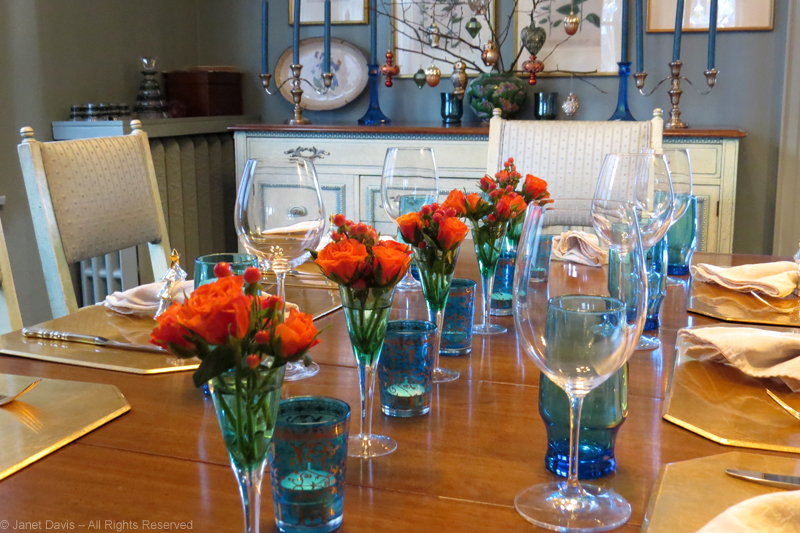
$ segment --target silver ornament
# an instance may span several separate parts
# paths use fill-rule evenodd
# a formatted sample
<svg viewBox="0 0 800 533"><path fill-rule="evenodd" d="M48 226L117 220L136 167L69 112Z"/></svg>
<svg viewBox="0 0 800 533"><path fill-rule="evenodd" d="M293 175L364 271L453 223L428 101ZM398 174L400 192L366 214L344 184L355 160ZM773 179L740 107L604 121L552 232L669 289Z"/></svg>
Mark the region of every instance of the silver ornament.
<svg viewBox="0 0 800 533"><path fill-rule="evenodd" d="M578 110L580 105L578 97L576 94L570 92L566 97L562 105L562 109L567 116L572 116L576 114Z"/></svg>

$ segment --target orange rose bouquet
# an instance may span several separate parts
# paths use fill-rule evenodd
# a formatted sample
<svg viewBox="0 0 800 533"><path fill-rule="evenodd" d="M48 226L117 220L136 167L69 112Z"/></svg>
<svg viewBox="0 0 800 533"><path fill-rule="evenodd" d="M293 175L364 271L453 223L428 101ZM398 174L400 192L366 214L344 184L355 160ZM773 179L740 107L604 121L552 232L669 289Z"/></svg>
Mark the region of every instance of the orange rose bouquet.
<svg viewBox="0 0 800 533"><path fill-rule="evenodd" d="M209 384L225 442L235 469L254 468L265 459L275 422L286 363L302 360L309 365L311 360L307 351L320 342L311 316L294 309L285 314L282 299L258 292L264 288L260 285L261 273L256 267L247 268L243 276L232 276L228 263L218 263L214 270L218 280L198 287L183 304L175 303L156 319L159 323L151 333L151 343L167 348L180 358L198 357L201 363L192 376L196 388Z"/></svg>

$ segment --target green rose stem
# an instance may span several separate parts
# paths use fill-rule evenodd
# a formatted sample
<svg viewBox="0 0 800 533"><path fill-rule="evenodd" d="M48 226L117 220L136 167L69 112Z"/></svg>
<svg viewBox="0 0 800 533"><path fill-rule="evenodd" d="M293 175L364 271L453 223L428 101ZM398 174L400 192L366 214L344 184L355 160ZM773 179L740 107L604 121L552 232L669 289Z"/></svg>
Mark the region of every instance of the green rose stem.
<svg viewBox="0 0 800 533"><path fill-rule="evenodd" d="M489 222L485 217L477 221L471 219L473 239L481 276L483 300L483 324L473 326L473 333L480 335L491 335L505 333L507 329L497 325L489 324L492 288L502 245L508 225L507 221L502 221Z"/></svg>

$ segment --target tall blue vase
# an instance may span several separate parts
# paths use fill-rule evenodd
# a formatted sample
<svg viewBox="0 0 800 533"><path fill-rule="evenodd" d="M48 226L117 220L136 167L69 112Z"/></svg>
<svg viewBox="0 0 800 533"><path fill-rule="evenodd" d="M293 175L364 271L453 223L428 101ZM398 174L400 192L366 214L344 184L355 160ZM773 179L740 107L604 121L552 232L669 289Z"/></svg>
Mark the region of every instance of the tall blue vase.
<svg viewBox="0 0 800 533"><path fill-rule="evenodd" d="M359 119L358 123L362 125L367 125L388 124L392 121L382 113L379 103L379 82L380 80L379 65L375 64L368 65L369 71L369 79L370 99L368 109L364 116Z"/></svg>

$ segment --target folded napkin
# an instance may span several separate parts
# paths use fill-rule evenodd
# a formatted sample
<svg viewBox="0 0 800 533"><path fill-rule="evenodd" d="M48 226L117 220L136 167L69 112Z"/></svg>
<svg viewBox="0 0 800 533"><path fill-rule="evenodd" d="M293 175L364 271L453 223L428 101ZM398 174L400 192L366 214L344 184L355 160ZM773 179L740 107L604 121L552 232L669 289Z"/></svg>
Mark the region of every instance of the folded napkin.
<svg viewBox="0 0 800 533"><path fill-rule="evenodd" d="M557 260L577 263L597 267L608 263L608 252L599 246L599 240L596 235L580 231L569 230L553 238L552 247L552 258Z"/></svg>
<svg viewBox="0 0 800 533"><path fill-rule="evenodd" d="M800 295L798 288L798 282L800 282L800 273L798 273L798 264L787 261L745 265L727 268L706 264L699 264L691 267L693 279L704 282L713 282L732 290L744 292L755 291L769 296L782 298L790 295L794 292Z"/></svg>
<svg viewBox="0 0 800 533"><path fill-rule="evenodd" d="M785 491L767 494L751 498L729 508L705 525L696 533L800 533L800 491Z"/></svg>
<svg viewBox="0 0 800 533"><path fill-rule="evenodd" d="M118 291L106 297L104 304L108 308L121 314L142 315L154 315L158 308L159 304L159 299L158 294L164 284L162 281L152 283L138 286L123 292ZM180 303L184 302L184 295L189 295L194 289L193 280L186 280L179 283L176 288L173 295L173 300Z"/></svg>
<svg viewBox="0 0 800 533"><path fill-rule="evenodd" d="M755 328L739 327L705 327L680 330L679 337L685 344L685 354L702 362L706 360L730 363L747 375L758 378L778 378L795 392L800 392L800 334L774 331Z"/></svg>

